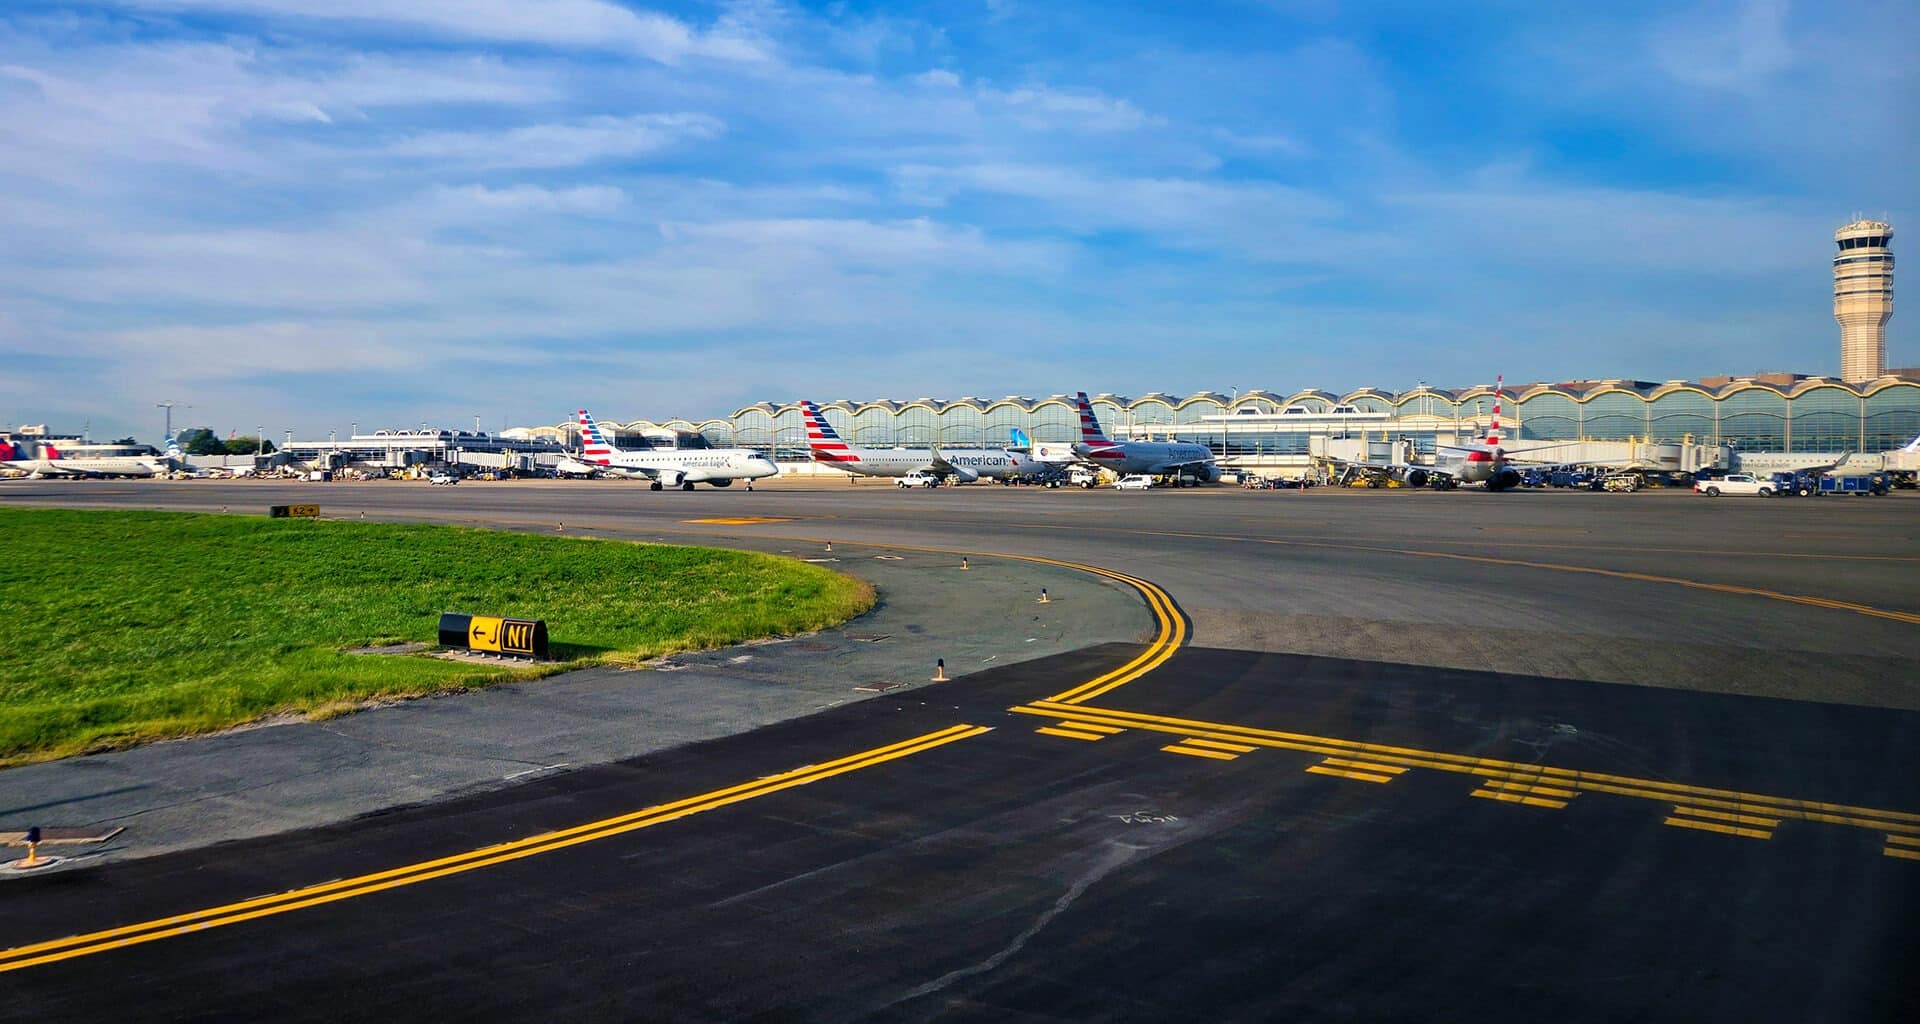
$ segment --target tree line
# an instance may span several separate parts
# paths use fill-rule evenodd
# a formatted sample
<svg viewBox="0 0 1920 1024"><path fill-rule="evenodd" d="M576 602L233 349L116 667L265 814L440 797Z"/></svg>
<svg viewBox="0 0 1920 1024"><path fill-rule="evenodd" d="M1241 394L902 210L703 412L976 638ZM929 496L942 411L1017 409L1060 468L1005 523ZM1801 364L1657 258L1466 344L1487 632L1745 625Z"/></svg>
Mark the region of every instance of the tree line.
<svg viewBox="0 0 1920 1024"><path fill-rule="evenodd" d="M198 428L182 432L179 436L180 447L186 455L227 455L270 454L277 451L272 441L250 436L236 436L225 439L220 438L207 428Z"/></svg>

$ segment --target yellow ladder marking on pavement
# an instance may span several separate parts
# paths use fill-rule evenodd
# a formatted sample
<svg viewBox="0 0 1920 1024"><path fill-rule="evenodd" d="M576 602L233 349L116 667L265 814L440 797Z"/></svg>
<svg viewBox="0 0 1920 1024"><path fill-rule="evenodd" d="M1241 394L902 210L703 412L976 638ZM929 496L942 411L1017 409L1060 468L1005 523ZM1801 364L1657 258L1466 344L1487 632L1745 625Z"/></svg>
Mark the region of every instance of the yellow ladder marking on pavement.
<svg viewBox="0 0 1920 1024"><path fill-rule="evenodd" d="M1920 814L1760 794L1589 771L1327 737L1041 700L1009 709L1017 713L1050 717L1071 713L1075 718L1119 727L1318 754L1382 767L1419 768L1479 776L1486 783L1471 795L1507 803L1558 808L1582 792L1618 795L1689 809L1745 816L1837 824L1920 841ZM1738 825L1724 827L1701 819L1675 816L1668 823L1761 838L1771 835ZM1317 764L1307 769L1318 774L1337 774L1339 769ZM1905 849L1903 843L1888 850Z"/></svg>
<svg viewBox="0 0 1920 1024"><path fill-rule="evenodd" d="M1038 733L1046 735L1088 741L1097 741L1105 738L1105 734L1086 732L1050 727L1041 727L1035 730Z"/></svg>
<svg viewBox="0 0 1920 1024"><path fill-rule="evenodd" d="M1904 846L1920 848L1920 837L1897 835L1887 835L1887 842L1892 845Z"/></svg>
<svg viewBox="0 0 1920 1024"><path fill-rule="evenodd" d="M1567 805L1567 800L1533 796L1523 791L1490 790L1483 788L1470 793L1470 797L1488 799L1500 802L1552 809L1564 809Z"/></svg>
<svg viewBox="0 0 1920 1024"><path fill-rule="evenodd" d="M1780 823L1780 819L1774 818L1734 813L1707 808L1698 808L1685 805L1676 805L1673 814L1689 817L1723 821L1741 825L1771 829L1776 828Z"/></svg>
<svg viewBox="0 0 1920 1024"><path fill-rule="evenodd" d="M1770 839L1773 835L1771 829L1753 829L1688 818L1670 816L1664 819L1664 824L1668 825L1762 840Z"/></svg>
<svg viewBox="0 0 1920 1024"><path fill-rule="evenodd" d="M1555 799L1569 800L1577 795L1574 790L1542 785L1531 782L1516 780L1505 780L1487 779L1480 788L1487 791L1504 791Z"/></svg>
<svg viewBox="0 0 1920 1024"><path fill-rule="evenodd" d="M1251 752L1258 748L1253 746L1235 743L1225 742L1203 738L1194 738L1190 737L1181 741L1187 745L1219 750L1240 754Z"/></svg>
<svg viewBox="0 0 1920 1024"><path fill-rule="evenodd" d="M1063 720L1058 723L1058 727L1088 732L1096 732L1109 735L1117 735L1125 730L1109 726L1072 720Z"/></svg>
<svg viewBox="0 0 1920 1024"><path fill-rule="evenodd" d="M1384 784L1392 781L1394 776L1361 771L1328 767L1322 764L1315 764L1307 767L1305 771L1312 774L1332 776L1379 784Z"/></svg>
<svg viewBox="0 0 1920 1024"><path fill-rule="evenodd" d="M1889 846L1883 849L1883 854L1890 857L1920 861L1920 850L1912 850Z"/></svg>
<svg viewBox="0 0 1920 1024"><path fill-rule="evenodd" d="M1333 757L1324 758L1323 763L1332 767L1346 768L1371 773L1392 775L1396 776L1406 772L1408 768L1384 765Z"/></svg>
<svg viewBox="0 0 1920 1024"><path fill-rule="evenodd" d="M1225 752L1194 747L1190 747L1179 744L1162 746L1161 751L1192 756L1223 760L1229 760L1236 759L1239 755Z"/></svg>
<svg viewBox="0 0 1920 1024"><path fill-rule="evenodd" d="M788 517L777 517L745 516L743 517L723 517L688 519L682 521L691 524L716 525L755 525L779 523L793 521Z"/></svg>

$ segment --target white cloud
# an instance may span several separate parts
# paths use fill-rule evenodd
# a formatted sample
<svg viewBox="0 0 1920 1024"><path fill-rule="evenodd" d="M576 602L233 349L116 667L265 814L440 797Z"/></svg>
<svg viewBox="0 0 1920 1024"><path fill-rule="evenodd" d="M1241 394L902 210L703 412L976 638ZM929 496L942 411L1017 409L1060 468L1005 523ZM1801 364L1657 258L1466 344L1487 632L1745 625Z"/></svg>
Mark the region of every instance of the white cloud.
<svg viewBox="0 0 1920 1024"><path fill-rule="evenodd" d="M1041 86L1030 86L1009 90L983 88L978 91L979 99L984 108L1004 111L1025 126L1040 130L1063 128L1101 132L1124 132L1164 124L1164 120L1147 114L1130 102L1087 90L1070 90Z"/></svg>
<svg viewBox="0 0 1920 1024"><path fill-rule="evenodd" d="M1736 0L1732 3L1716 4L1667 18L1653 27L1647 47L1655 62L1668 76L1685 85L1737 90L1755 88L1796 64L1798 58L1786 27L1790 5L1788 0Z"/></svg>
<svg viewBox="0 0 1920 1024"><path fill-rule="evenodd" d="M622 189L609 186L589 186L555 189L524 184L497 189L476 185L436 188L429 201L456 216L491 213L500 214L609 214L628 206L628 196Z"/></svg>
<svg viewBox="0 0 1920 1024"><path fill-rule="evenodd" d="M1069 166L999 163L944 167L911 164L894 170L904 192L938 204L971 192L1030 200L1037 205L1027 214L1037 223L1055 225L1079 233L1118 229L1151 232L1164 244L1180 247L1226 246L1246 255L1319 263L1322 257L1315 223L1339 215L1343 205L1321 193L1264 182L1233 182L1175 177L1139 177L1100 174ZM1365 232L1351 232L1350 239L1363 241Z"/></svg>
<svg viewBox="0 0 1920 1024"><path fill-rule="evenodd" d="M685 142L716 138L725 128L718 119L703 114L677 113L594 117L571 122L527 125L498 132L433 132L406 138L385 148L387 156L448 162L468 168L553 168L573 166L611 157L636 156L666 149Z"/></svg>
<svg viewBox="0 0 1920 1024"><path fill-rule="evenodd" d="M692 56L744 61L760 60L766 56L753 39L725 32L702 32L675 18L600 0L282 0L116 0L123 6L169 11L218 11L278 19L296 19L389 25L443 37L625 51L670 65Z"/></svg>
<svg viewBox="0 0 1920 1024"><path fill-rule="evenodd" d="M954 72L943 69L931 69L912 76L908 79L916 84L932 88L948 89L960 87L961 78Z"/></svg>

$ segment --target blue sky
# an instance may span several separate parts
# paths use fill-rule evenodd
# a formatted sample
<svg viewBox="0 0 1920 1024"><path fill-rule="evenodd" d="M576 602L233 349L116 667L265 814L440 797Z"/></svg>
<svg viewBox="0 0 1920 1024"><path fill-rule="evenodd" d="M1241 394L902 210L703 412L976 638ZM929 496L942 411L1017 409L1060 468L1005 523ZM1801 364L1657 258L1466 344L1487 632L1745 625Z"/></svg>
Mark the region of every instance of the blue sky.
<svg viewBox="0 0 1920 1024"><path fill-rule="evenodd" d="M1662 379L1759 370L1838 371L1830 288L1831 230L1860 211L1920 234L1920 9L1911 3L1451 4L1293 0L1131 5L1000 0L911 4L623 3L606 0L122 0L78 5L16 0L0 11L0 420L157 437L163 400L182 402L175 421L307 435L374 425L556 423L583 403L614 419L721 415L757 399L1376 387L1615 376ZM1889 362L1920 364L1920 313L1891 321Z"/></svg>

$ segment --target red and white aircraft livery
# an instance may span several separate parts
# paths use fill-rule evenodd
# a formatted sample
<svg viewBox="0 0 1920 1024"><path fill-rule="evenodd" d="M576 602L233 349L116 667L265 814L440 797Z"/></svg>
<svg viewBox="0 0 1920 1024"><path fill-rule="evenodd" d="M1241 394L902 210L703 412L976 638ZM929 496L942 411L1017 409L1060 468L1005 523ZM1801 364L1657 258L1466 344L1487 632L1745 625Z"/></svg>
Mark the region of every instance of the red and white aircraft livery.
<svg viewBox="0 0 1920 1024"><path fill-rule="evenodd" d="M1186 442L1114 441L1105 436L1094 414L1087 394L1082 390L1077 396L1082 441L1073 446L1073 451L1083 459L1119 474L1178 475L1213 482L1220 476L1213 451L1204 445Z"/></svg>
<svg viewBox="0 0 1920 1024"><path fill-rule="evenodd" d="M39 458L20 458L21 453L14 444L0 441L0 469L12 470L40 477L151 477L168 473L179 461L179 449L171 446L165 455L148 444L94 444L82 442L45 442L40 445L41 453Z"/></svg>
<svg viewBox="0 0 1920 1024"><path fill-rule="evenodd" d="M1512 467L1502 444L1501 414L1504 391L1504 376L1496 377L1493 408L1487 436L1480 444L1466 447L1438 445L1432 465L1413 465L1396 459L1389 462L1354 461L1346 464L1386 471L1413 487L1428 486L1437 489L1451 489L1463 483L1481 483L1490 491L1499 491L1518 486L1521 481L1521 473Z"/></svg>
<svg viewBox="0 0 1920 1024"><path fill-rule="evenodd" d="M816 404L808 400L801 400L811 454L814 460L856 475L897 478L922 473L963 482L973 482L983 477L999 479L1031 476L1044 472L1044 466L1029 455L1005 449L945 449L935 446L929 449L900 448L878 449L849 446L827 421Z"/></svg>
<svg viewBox="0 0 1920 1024"><path fill-rule="evenodd" d="M597 471L610 476L643 477L652 480L651 489L657 491L673 485L690 492L698 482L717 487L728 487L737 479L745 479L750 491L753 480L778 475L778 466L768 457L749 449L653 449L629 451L612 446L588 411L578 410L578 423L584 444L581 459L561 464L561 472Z"/></svg>

